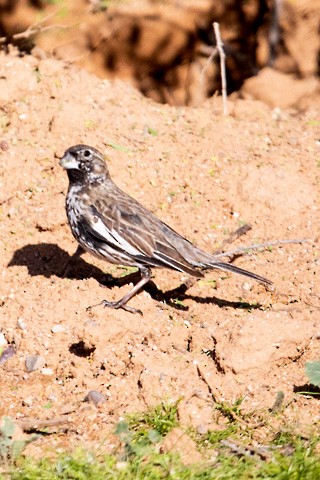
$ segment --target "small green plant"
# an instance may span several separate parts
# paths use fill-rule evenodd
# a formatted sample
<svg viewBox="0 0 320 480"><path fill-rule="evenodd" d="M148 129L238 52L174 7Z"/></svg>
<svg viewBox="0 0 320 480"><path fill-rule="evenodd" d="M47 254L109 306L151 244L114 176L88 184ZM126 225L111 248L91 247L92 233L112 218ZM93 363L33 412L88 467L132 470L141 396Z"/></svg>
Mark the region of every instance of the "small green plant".
<svg viewBox="0 0 320 480"><path fill-rule="evenodd" d="M157 136L158 134L157 130L154 129L148 126L146 127L147 129L148 134L152 135L153 136Z"/></svg>
<svg viewBox="0 0 320 480"><path fill-rule="evenodd" d="M238 433L239 428L237 425L233 424L229 424L226 428L215 430L210 430L204 435L203 436L201 440L201 445L206 446L210 445L210 446L218 448L220 447L220 442Z"/></svg>
<svg viewBox="0 0 320 480"><path fill-rule="evenodd" d="M311 384L317 387L320 387L320 361L316 361L312 362L307 362L305 368L306 374Z"/></svg>
<svg viewBox="0 0 320 480"><path fill-rule="evenodd" d="M97 123L92 120L88 119L84 121L85 125L85 128L88 130L95 130L97 127Z"/></svg>
<svg viewBox="0 0 320 480"><path fill-rule="evenodd" d="M183 301L178 298L174 298L172 301L174 305L175 304L178 308L185 309L187 309L188 308L186 304L185 306L185 302L184 304Z"/></svg>
<svg viewBox="0 0 320 480"><path fill-rule="evenodd" d="M166 403L164 402L148 410L141 415L137 414L127 416L128 423L131 431L134 431L137 436L143 435L151 429L155 430L162 438L176 426L178 425L177 412L179 401L171 403Z"/></svg>
<svg viewBox="0 0 320 480"><path fill-rule="evenodd" d="M112 141L109 141L107 145L114 149L118 151L126 152L130 152L130 148L124 146L116 143Z"/></svg>
<svg viewBox="0 0 320 480"><path fill-rule="evenodd" d="M215 404L215 408L219 411L231 422L233 422L243 417L240 407L243 401L243 397L238 397L231 405L227 402L223 402L217 403Z"/></svg>
<svg viewBox="0 0 320 480"><path fill-rule="evenodd" d="M118 422L115 432L124 446L124 459L131 458L134 456L144 456L151 453L152 446L157 443L178 424L177 415L177 410L178 402L172 403L164 403L164 402L141 414L137 414L127 415L125 421Z"/></svg>
<svg viewBox="0 0 320 480"><path fill-rule="evenodd" d="M14 440L14 436L17 430L17 426L11 418L7 417L2 417L2 423L0 427L0 464L9 464L14 462L21 454L24 449L28 443L32 442L37 436L34 436L27 440L18 438Z"/></svg>

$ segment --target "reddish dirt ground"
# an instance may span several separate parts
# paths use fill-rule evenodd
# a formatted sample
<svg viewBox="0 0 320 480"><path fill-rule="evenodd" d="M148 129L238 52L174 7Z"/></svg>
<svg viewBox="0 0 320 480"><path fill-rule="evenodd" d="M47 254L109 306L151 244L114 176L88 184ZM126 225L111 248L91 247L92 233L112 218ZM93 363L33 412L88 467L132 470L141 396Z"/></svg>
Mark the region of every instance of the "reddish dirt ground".
<svg viewBox="0 0 320 480"><path fill-rule="evenodd" d="M304 370L306 361L319 360L320 342L319 311L320 306L319 273L319 185L320 175L319 108L310 106L303 114L287 110L273 110L258 101L236 99L229 102L229 116L222 117L220 98L209 99L200 108L174 107L153 103L125 83L105 81L55 59L21 58L13 51L0 56L0 126L0 234L1 264L0 329L6 341L16 346L16 354L0 367L1 414L18 419L52 419L68 414L71 421L68 427L58 427L55 435L41 438L28 447L35 454L47 449L105 442L111 449L113 440L108 436L114 425L125 413L143 410L163 400L181 400L178 413L182 424L202 428L218 428L213 416L214 400L234 401L243 396L243 411L268 411L280 389L285 393L285 420L301 428L319 421L318 400L297 395L294 391L308 382ZM57 162L65 149L78 142L91 145L104 152L114 181L178 231L204 249L213 251L244 222L252 225L252 231L226 249L268 241L291 239L308 239L305 243L281 246L237 258L235 264L270 278L275 284L275 292L239 276L213 271L168 304L143 291L129 303L143 311L143 316L98 307L88 312L85 308L102 300L119 298L129 287L102 288L99 282L106 273L119 278L125 270L97 260L86 253L66 279L62 275L76 246L66 221L64 203L68 178ZM181 274L155 269L153 280L162 291L172 290L186 280ZM97 406L82 402L88 391L94 389L104 394L108 401ZM28 355L40 355L45 362L37 371L27 372L25 362Z"/></svg>

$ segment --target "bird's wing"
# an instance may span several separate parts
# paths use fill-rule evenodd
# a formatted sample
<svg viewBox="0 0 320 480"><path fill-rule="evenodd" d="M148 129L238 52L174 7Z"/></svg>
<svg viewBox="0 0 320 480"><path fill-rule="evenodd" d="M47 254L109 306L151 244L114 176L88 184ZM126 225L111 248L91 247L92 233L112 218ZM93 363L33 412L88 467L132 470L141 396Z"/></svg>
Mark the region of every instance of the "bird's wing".
<svg viewBox="0 0 320 480"><path fill-rule="evenodd" d="M202 273L191 265L170 242L166 235L166 229L170 228L158 219L146 209L129 197L131 202L130 204L119 201L109 206L104 201L103 205L98 203L90 206L91 214L87 218L86 232L94 237L96 241L107 244L118 251L129 256L134 261L150 266L160 266L169 268L187 273L191 275L201 277Z"/></svg>

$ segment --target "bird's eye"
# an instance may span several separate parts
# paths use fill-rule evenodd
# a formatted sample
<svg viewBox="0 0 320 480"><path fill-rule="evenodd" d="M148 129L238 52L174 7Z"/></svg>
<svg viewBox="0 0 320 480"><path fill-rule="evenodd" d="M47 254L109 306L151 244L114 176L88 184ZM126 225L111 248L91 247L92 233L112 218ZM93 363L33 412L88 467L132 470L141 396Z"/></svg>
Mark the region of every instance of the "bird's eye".
<svg viewBox="0 0 320 480"><path fill-rule="evenodd" d="M85 150L83 154L85 158L86 157L87 158L91 156L91 151L89 150Z"/></svg>

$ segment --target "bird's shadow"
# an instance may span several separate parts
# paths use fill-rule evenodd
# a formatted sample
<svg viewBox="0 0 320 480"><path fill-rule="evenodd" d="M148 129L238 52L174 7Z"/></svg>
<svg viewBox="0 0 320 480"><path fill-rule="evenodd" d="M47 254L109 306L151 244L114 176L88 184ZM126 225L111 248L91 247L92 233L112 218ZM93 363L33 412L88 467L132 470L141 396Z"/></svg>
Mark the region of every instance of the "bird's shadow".
<svg viewBox="0 0 320 480"><path fill-rule="evenodd" d="M7 267L18 266L23 266L27 267L29 275L34 276L43 276L47 278L54 276L71 279L81 280L89 278L93 278L101 285L111 288L114 286L121 286L131 282L135 283L141 278L138 271L124 277L118 278L104 272L97 267L86 262L83 258L72 256L55 244L49 243L42 243L40 244L29 244L15 251ZM178 287L167 291L160 290L153 281L149 281L144 288L151 296L155 300L166 303L176 309L181 310L188 310L187 306L183 304L183 300L190 299L198 303L207 304L213 303L221 307L229 307L237 309L261 309L262 305L239 301L230 301L213 296L207 297L200 297L187 294L187 291L191 284L187 282L182 284Z"/></svg>
<svg viewBox="0 0 320 480"><path fill-rule="evenodd" d="M320 401L320 387L309 383L301 385L294 385L293 391L296 393L300 393L302 395L308 395Z"/></svg>
<svg viewBox="0 0 320 480"><path fill-rule="evenodd" d="M66 272L68 266L72 260L72 256L55 244L47 243L29 244L15 251L7 267L18 266L23 266L27 267L30 276L43 276L47 278L54 276L65 278L82 280L86 278L93 278L102 284L106 275L103 271L93 265L91 265L81 258L78 258L76 264Z"/></svg>

